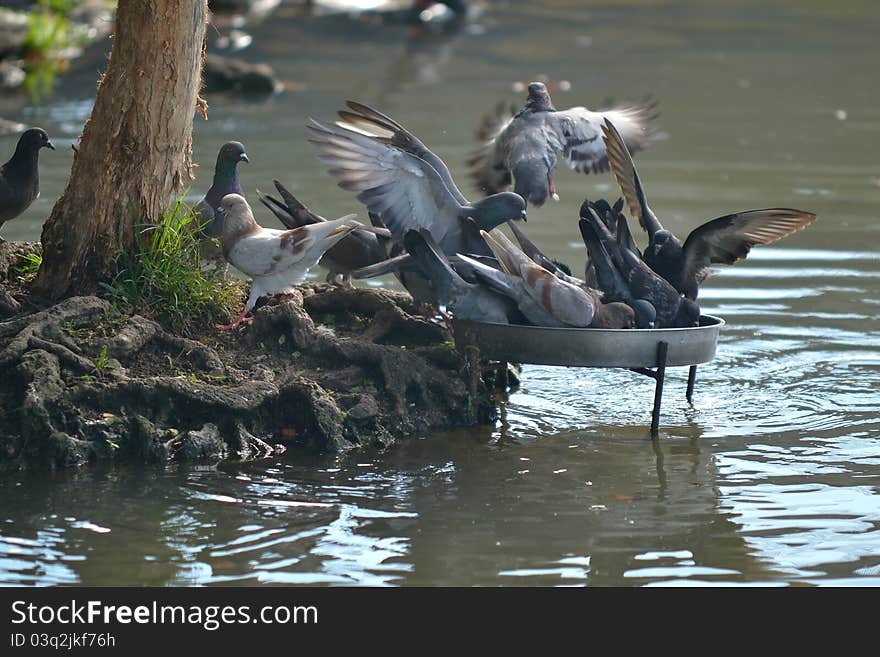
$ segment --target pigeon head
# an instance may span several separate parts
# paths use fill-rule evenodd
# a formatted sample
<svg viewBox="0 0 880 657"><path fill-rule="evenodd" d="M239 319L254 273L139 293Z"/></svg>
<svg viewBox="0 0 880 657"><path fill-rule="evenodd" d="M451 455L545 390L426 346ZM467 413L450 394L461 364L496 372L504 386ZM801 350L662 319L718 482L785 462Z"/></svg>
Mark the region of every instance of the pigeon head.
<svg viewBox="0 0 880 657"><path fill-rule="evenodd" d="M651 329L656 327L656 309L647 299L636 299L629 302L629 306L633 309L635 317L635 327L641 329Z"/></svg>
<svg viewBox="0 0 880 657"><path fill-rule="evenodd" d="M520 195L512 192L502 192L488 197L474 204L471 215L480 229L488 232L506 221L520 219L527 220L525 201Z"/></svg>
<svg viewBox="0 0 880 657"><path fill-rule="evenodd" d="M675 326L680 327L694 327L699 326L700 310L697 304L693 301L683 297L676 316L675 322Z"/></svg>
<svg viewBox="0 0 880 657"><path fill-rule="evenodd" d="M536 111L555 111L550 95L545 84L541 82L533 82L528 85L528 95L525 106L527 110Z"/></svg>
<svg viewBox="0 0 880 657"><path fill-rule="evenodd" d="M612 329L631 329L636 327L634 310L629 305L619 302L613 302L606 304L600 304L597 308L594 323L597 327Z"/></svg>
<svg viewBox="0 0 880 657"><path fill-rule="evenodd" d="M238 194L227 194L223 198L217 211L223 223L222 242L227 251L235 241L244 236L259 230L259 226L255 220L251 209L244 197Z"/></svg>
<svg viewBox="0 0 880 657"><path fill-rule="evenodd" d="M661 247L667 243L673 236L669 231L665 230L659 230L654 233L652 240L653 244L658 247Z"/></svg>
<svg viewBox="0 0 880 657"><path fill-rule="evenodd" d="M22 133L16 149L16 153L22 152L33 153L38 152L41 148L46 147L55 150L54 144L52 144L46 131L40 128L31 128Z"/></svg>
<svg viewBox="0 0 880 657"><path fill-rule="evenodd" d="M514 191L536 207L544 204L549 197L559 200L551 174L555 164L555 159L551 162L543 157L534 157L514 163L512 169L514 176Z"/></svg>
<svg viewBox="0 0 880 657"><path fill-rule="evenodd" d="M242 162L249 163L249 159L245 151L244 146L239 142L233 141L226 143L220 148L217 159L215 170L215 175L219 175L232 176L237 170L237 163Z"/></svg>

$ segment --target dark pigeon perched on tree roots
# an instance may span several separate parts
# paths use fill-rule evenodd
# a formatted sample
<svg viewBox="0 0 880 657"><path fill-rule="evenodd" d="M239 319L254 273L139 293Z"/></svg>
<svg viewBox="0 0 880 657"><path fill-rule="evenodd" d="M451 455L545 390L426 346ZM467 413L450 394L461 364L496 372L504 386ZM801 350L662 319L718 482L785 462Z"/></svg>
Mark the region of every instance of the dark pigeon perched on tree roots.
<svg viewBox="0 0 880 657"><path fill-rule="evenodd" d="M333 124L311 120L309 127L310 139L320 150L319 159L331 167L329 173L336 178L341 189L358 192L357 198L388 227L397 242L402 244L404 235L410 230L427 229L444 254L475 253L488 255L476 228L489 231L507 220L526 219L524 199L513 193L505 192L491 196L475 203L468 202L458 189L442 161L410 133L387 117L358 104L349 103L349 107L363 107L371 112L374 118L361 115L356 123L351 113L343 113L343 120Z"/></svg>
<svg viewBox="0 0 880 657"><path fill-rule="evenodd" d="M481 144L469 161L472 176L478 189L487 194L493 194L509 188L512 183L514 191L536 206L544 205L548 197L558 200L553 177L559 153L570 169L584 173L608 171L608 162L602 137L602 121L610 117L622 129L626 143L632 152L642 150L654 140L655 132L652 123L657 118L656 105L650 102L596 112L581 106L562 111L556 110L545 84L533 81L528 87L528 97L522 110L515 114L500 105L494 116L485 117L477 134Z"/></svg>
<svg viewBox="0 0 880 657"><path fill-rule="evenodd" d="M612 121L606 119L603 129L605 143L612 169L632 214L648 234L649 244L644 253L644 261L681 293L691 300L697 299L699 285L712 273L711 264L731 264L746 257L752 247L769 244L804 228L816 219L816 214L788 208L774 208L746 211L727 215L708 221L692 231L683 243L663 226L649 207L625 139Z"/></svg>
<svg viewBox="0 0 880 657"><path fill-rule="evenodd" d="M351 285L351 271L379 263L387 258L387 251L382 241L383 237L377 236L376 231L387 232L390 240L390 231L375 228L371 230L359 228L344 237L324 254L318 264L328 270L327 283L333 283L340 276L344 285ZM257 192L261 202L276 216L286 228L291 229L328 221L314 213L289 192L279 181L275 180L274 184L282 200Z"/></svg>
<svg viewBox="0 0 880 657"><path fill-rule="evenodd" d="M236 141L232 141L224 144L219 150L216 162L212 184L202 200L194 207L194 212L201 226L201 234L207 238L220 238L223 233L223 222L217 212L224 197L228 194L234 194L243 195L237 167L240 161L248 163L249 159L242 144Z"/></svg>
<svg viewBox="0 0 880 657"><path fill-rule="evenodd" d="M39 195L38 155L41 148L45 147L55 150L46 132L40 128L32 128L25 131L20 137L13 155L4 165L0 166L0 228L6 222L17 217L25 211Z"/></svg>
<svg viewBox="0 0 880 657"><path fill-rule="evenodd" d="M656 312L656 328L694 327L699 325L700 310L695 302L682 296L665 280L648 267L637 254L620 245L596 212L595 206L586 200L581 207L579 225L583 239L598 267L604 260L604 256L599 255L604 250L619 273L627 290L620 290L618 280L609 286L604 279L600 282L608 287L602 291L610 297L622 298L628 294L631 300L643 299L651 304Z"/></svg>

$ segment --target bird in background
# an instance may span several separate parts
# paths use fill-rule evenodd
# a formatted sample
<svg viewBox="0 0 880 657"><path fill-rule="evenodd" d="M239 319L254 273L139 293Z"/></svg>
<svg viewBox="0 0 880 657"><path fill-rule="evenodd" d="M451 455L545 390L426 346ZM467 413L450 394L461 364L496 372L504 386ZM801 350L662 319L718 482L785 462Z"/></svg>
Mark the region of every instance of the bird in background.
<svg viewBox="0 0 880 657"><path fill-rule="evenodd" d="M804 228L816 219L816 214L789 208L770 208L733 213L706 222L692 231L683 243L662 225L647 203L646 196L625 139L612 120L606 118L602 128L610 165L631 213L648 235L649 243L643 254L644 262L690 300L697 299L699 285L712 273L711 264L732 264L746 257L752 247L769 244Z"/></svg>
<svg viewBox="0 0 880 657"><path fill-rule="evenodd" d="M386 247L381 240L390 240L391 232L384 228L374 228L369 230L365 227L356 229L344 237L324 254L318 264L328 270L327 283L336 283L340 277L343 285L351 286L352 271L375 264L388 258ZM257 191L260 201L289 229L326 222L325 218L314 213L283 186L278 180L273 180L274 184L281 200Z"/></svg>
<svg viewBox="0 0 880 657"><path fill-rule="evenodd" d="M491 114L485 115L477 132L479 146L469 159L470 174L477 188L485 194L495 194L511 187L531 204L541 207L548 198L559 199L553 177L559 155L569 168L582 173L596 173L607 171L609 166L602 135L603 120L610 118L618 125L631 152L641 151L653 142L656 136L654 122L658 115L656 103L652 101L598 111L576 106L566 110L556 110L545 83L533 82L528 85L528 95L524 107L517 112L502 104Z"/></svg>
<svg viewBox="0 0 880 657"><path fill-rule="evenodd" d="M23 132L10 159L0 167L0 226L22 214L39 195L39 173L38 168L39 152L43 147L56 150L45 130L35 127Z"/></svg>
<svg viewBox="0 0 880 657"><path fill-rule="evenodd" d="M229 194L244 195L240 182L238 168L240 162L250 163L249 159L242 144L236 141L231 141L222 145L217 156L212 184L204 196L196 205L193 210L200 227L200 234L206 238L220 238L223 233L223 222L217 212L224 197Z"/></svg>
<svg viewBox="0 0 880 657"><path fill-rule="evenodd" d="M223 253L227 261L252 279L251 290L244 309L233 322L219 328L227 330L251 320L247 316L261 296L271 294L287 294L304 281L309 269L317 264L326 251L361 225L350 215L331 221L320 222L289 230L266 229L257 223L246 200L239 194L228 194L222 200L218 209L223 225L222 243Z"/></svg>

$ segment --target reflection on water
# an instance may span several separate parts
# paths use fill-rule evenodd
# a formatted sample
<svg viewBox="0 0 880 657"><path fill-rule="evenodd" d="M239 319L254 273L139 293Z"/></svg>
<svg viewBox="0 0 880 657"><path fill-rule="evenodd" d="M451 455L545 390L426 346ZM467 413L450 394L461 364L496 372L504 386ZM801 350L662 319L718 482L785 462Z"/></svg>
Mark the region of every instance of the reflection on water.
<svg viewBox="0 0 880 657"><path fill-rule="evenodd" d="M666 139L639 157L639 169L655 210L677 235L728 211L776 205L815 210L820 219L808 229L721 272L701 289L703 311L727 318L715 361L699 368L693 407L685 402L686 368L671 369L667 376L659 442L647 439L654 382L625 371L525 367L522 387L501 403L497 426L439 436L418 436L385 452L319 458L295 452L278 460L186 469L97 468L44 475L5 477L0 486L0 584L627 585L691 585L880 584L880 266L876 142L880 131L873 2L853 2L846 17L819 1L736 2L711 10L693 0L629 3L494 2L475 27L421 41L403 26L367 30L342 17L303 18L284 4L273 19L254 26L250 59L265 59L300 88L257 105L233 98L211 98L210 122L197 122L195 158L210 166L220 142L241 138L253 160L241 174L249 193L279 177L323 215L351 212L355 200L335 187L303 140L305 116L329 117L345 97L377 104L419 134L448 161L467 195L463 165L479 113L510 94L511 83L543 73L572 81L573 91L556 98L559 106L653 93L660 99ZM581 198L614 193L610 178L559 173L557 183L562 201L529 213L528 234L554 256L575 264L584 257L574 223ZM15 117L1 100L0 113L45 126L72 141L88 113L99 53L62 81L57 101ZM71 155L62 149L41 159L43 194L23 219L4 225L4 237L33 239L66 179ZM14 138L3 137L0 149L10 151ZM192 194L206 184L203 169Z"/></svg>

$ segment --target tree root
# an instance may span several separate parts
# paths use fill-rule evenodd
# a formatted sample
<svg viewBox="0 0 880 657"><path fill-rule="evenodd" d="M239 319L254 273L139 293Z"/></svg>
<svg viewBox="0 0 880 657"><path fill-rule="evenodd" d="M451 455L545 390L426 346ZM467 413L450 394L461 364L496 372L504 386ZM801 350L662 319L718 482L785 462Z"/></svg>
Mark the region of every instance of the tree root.
<svg viewBox="0 0 880 657"><path fill-rule="evenodd" d="M211 328L199 341L175 335L148 318L135 315L121 321L108 319L109 303L96 297L70 298L48 309L0 322L0 363L15 374L0 381L0 399L6 412L0 416L0 458L20 466L53 467L79 465L90 460L131 460L143 462L259 458L279 453L285 443L320 451L340 452L362 445L387 445L406 434L473 424L493 418L495 410L480 376L482 368L477 355L461 355L451 346L445 327L425 320L407 295L383 290L305 285L281 301L268 303L255 310L253 323L234 333L217 333Z"/></svg>

